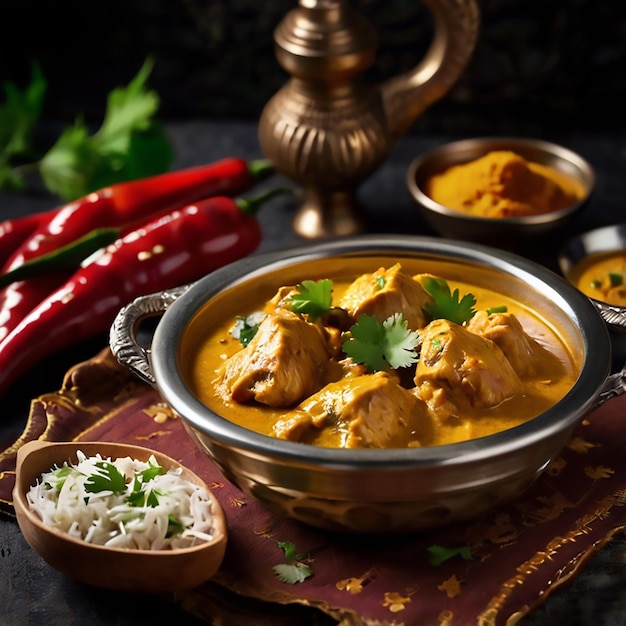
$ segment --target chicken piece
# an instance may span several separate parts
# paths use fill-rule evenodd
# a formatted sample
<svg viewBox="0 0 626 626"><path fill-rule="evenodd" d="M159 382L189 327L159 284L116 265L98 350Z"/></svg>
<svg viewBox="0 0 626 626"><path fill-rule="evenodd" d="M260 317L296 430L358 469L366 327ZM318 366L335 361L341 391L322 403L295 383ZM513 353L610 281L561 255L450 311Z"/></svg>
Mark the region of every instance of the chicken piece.
<svg viewBox="0 0 626 626"><path fill-rule="evenodd" d="M266 316L259 326L257 333L247 346L225 361L220 371L219 382L223 395L239 403L244 403L253 400L265 405L275 407L290 407L319 390L327 381L326 377L331 361L324 334L318 326L308 323L296 314L285 309L277 308L274 314Z"/></svg>
<svg viewBox="0 0 626 626"><path fill-rule="evenodd" d="M417 437L420 430L427 437L432 425L426 406L410 391L400 386L394 377L382 372L360 376L348 377L329 384L278 420L274 426L274 433L278 438L330 447L353 448L370 448L415 447L420 445Z"/></svg>
<svg viewBox="0 0 626 626"><path fill-rule="evenodd" d="M355 320L361 314L367 314L375 317L378 321L383 322L388 318L396 313L402 313L410 329L417 330L424 327L427 322L422 308L425 302L431 302L432 298L428 292L404 270L399 263L388 269L379 268L376 272L359 276L348 288L341 299L338 305L348 311Z"/></svg>
<svg viewBox="0 0 626 626"><path fill-rule="evenodd" d="M480 408L494 407L517 394L521 388L521 381L501 349L493 342L469 331L462 326L443 319L436 319L422 331L422 344L415 375L416 393L430 407L442 424L465 407Z"/></svg>
<svg viewBox="0 0 626 626"><path fill-rule="evenodd" d="M520 378L561 377L564 372L564 365L557 357L525 332L517 317L511 314L499 313L490 315L485 311L478 311L467 324L467 329L496 343L503 352Z"/></svg>

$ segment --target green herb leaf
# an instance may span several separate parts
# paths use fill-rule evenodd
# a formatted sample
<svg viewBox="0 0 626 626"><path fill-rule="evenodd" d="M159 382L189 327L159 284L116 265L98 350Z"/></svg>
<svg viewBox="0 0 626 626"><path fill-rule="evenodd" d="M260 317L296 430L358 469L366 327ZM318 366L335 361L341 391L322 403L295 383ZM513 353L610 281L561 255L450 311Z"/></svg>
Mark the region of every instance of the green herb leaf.
<svg viewBox="0 0 626 626"><path fill-rule="evenodd" d="M33 154L32 139L32 132L40 118L47 88L47 84L38 65L34 64L32 68L31 80L25 90L21 90L11 82L5 82L3 86L6 98L5 104L0 107L0 154L7 160L12 157L19 156L27 156Z"/></svg>
<svg viewBox="0 0 626 626"><path fill-rule="evenodd" d="M312 576L312 570L308 565L301 563L294 564L279 564L272 567L272 570L279 580L284 583L291 584L297 584L303 582L307 579Z"/></svg>
<svg viewBox="0 0 626 626"><path fill-rule="evenodd" d="M619 286L623 284L623 276L621 273L609 272L608 274L609 282L611 287L615 287Z"/></svg>
<svg viewBox="0 0 626 626"><path fill-rule="evenodd" d="M100 461L95 463L98 469L96 473L89 476L85 482L85 491L89 493L95 493L103 491L110 491L117 494L123 493L126 489L125 477L119 471L112 463L105 461Z"/></svg>
<svg viewBox="0 0 626 626"><path fill-rule="evenodd" d="M408 325L402 314L397 313L380 323L375 317L365 314L359 316L356 323L350 329L343 344L343 350L356 363L366 365L369 371L384 371L393 368L408 367L417 361L416 347L419 343L419 334L408 329Z"/></svg>
<svg viewBox="0 0 626 626"><path fill-rule="evenodd" d="M290 307L293 312L303 314L307 314L310 320L313 321L327 312L331 309L333 284L331 279L323 279L318 281L305 280L296 287L298 293L292 294Z"/></svg>
<svg viewBox="0 0 626 626"><path fill-rule="evenodd" d="M432 545L427 548L430 555L429 561L431 565L437 566L450 559L456 556L460 556L465 560L471 560L472 558L471 550L468 546L464 546L453 548L448 548L438 545Z"/></svg>
<svg viewBox="0 0 626 626"><path fill-rule="evenodd" d="M238 339L242 346L246 347L255 336L261 323L265 317L265 313L259 311L246 316L237 316L235 323L231 331L233 338Z"/></svg>
<svg viewBox="0 0 626 626"><path fill-rule="evenodd" d="M168 140L159 124L153 118L159 106L159 98L154 91L147 90L145 84L152 69L152 62L148 59L126 88L116 88L109 94L104 120L99 130L91 136L83 121L79 118L72 127L65 130L39 163L39 171L48 189L67 200L72 200L113 183L159 174L170 168L172 160L172 151Z"/></svg>
<svg viewBox="0 0 626 626"><path fill-rule="evenodd" d="M285 555L285 563L273 566L272 570L281 582L289 584L296 584L302 582L311 576L313 572L309 565L303 562L301 556L297 553L295 545L290 541L284 542L277 542L278 547L282 549Z"/></svg>
<svg viewBox="0 0 626 626"><path fill-rule="evenodd" d="M169 514L168 519L168 528L166 532L166 537L169 538L175 535L179 534L183 532L185 528L185 526L180 520L176 518Z"/></svg>
<svg viewBox="0 0 626 626"><path fill-rule="evenodd" d="M476 300L473 294L466 294L459 301L459 291L457 288L452 293L448 284L444 279L431 277L424 278L422 283L427 292L433 297L434 302L425 304L423 308L432 320L443 318L458 324L462 324L471 319L475 313L474 307L476 304Z"/></svg>

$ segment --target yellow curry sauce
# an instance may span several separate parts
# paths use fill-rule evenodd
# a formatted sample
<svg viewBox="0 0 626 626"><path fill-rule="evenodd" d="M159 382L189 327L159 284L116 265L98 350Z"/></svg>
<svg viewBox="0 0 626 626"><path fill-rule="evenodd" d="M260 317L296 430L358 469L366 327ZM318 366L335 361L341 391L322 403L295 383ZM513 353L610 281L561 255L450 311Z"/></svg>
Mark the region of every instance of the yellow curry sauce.
<svg viewBox="0 0 626 626"><path fill-rule="evenodd" d="M587 296L606 303L621 306L626 306L626 250L615 250L606 252L589 255L577 263L570 272L569 279L575 286Z"/></svg>
<svg viewBox="0 0 626 626"><path fill-rule="evenodd" d="M547 351L546 369L549 375L522 381L521 392L494 407L470 410L445 421L427 418L428 424L416 428L415 441L408 442L408 446L429 446L453 443L488 435L519 425L545 411L563 398L575 382L579 368L578 357L572 354L566 340L529 307L512 298L493 291L457 280L446 279L451 289L458 289L461 295L471 293L476 297L476 311L504 306L518 319L525 332ZM217 389L218 372L226 360L245 348L230 334L235 321L235 315L218 321L213 316L208 323L198 322L195 327L207 327L206 333L195 331L183 351L183 372L193 393L207 406L219 415L242 426L269 436L276 436L273 429L275 424L289 409L264 406L253 401L242 403L234 402ZM252 294L252 301L241 298L237 315L244 316L266 308L267 298ZM328 447L342 447L341 442L330 429L324 429L314 438L306 439L306 443ZM355 277L341 279L333 277L333 303L340 299Z"/></svg>

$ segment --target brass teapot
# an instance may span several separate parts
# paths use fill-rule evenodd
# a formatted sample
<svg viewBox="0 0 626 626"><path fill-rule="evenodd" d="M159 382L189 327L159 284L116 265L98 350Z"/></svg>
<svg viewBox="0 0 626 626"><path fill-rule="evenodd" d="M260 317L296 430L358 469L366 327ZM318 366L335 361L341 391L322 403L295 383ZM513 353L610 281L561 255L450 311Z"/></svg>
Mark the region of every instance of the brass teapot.
<svg viewBox="0 0 626 626"><path fill-rule="evenodd" d="M459 78L474 50L480 19L476 0L422 0L433 16L433 38L424 57L417 66L378 85L367 85L358 78L374 61L377 47L377 35L373 27L344 0L299 0L299 5L287 13L274 32L275 50L278 62L292 77L266 104L259 120L259 142L264 155L273 162L277 170L303 187L304 199L295 216L293 224L295 232L304 237L313 238L350 235L362 232L366 227L366 215L356 196L357 187L383 163L394 144L410 127L419 115L448 91Z"/></svg>

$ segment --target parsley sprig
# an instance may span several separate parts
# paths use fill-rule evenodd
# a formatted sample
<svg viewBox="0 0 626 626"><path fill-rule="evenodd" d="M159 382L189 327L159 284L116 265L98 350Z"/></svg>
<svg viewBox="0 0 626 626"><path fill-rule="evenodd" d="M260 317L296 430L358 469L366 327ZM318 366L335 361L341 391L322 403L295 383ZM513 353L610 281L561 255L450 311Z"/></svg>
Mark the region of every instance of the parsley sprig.
<svg viewBox="0 0 626 626"><path fill-rule="evenodd" d="M155 117L159 106L159 98L155 91L145 88L154 63L149 58L127 86L113 89L108 95L105 114L101 126L92 134L82 117L78 117L73 125L63 130L55 143L43 154L35 147L34 134L43 112L47 83L38 65L33 66L30 83L22 90L9 81L4 84L5 102L0 107L0 188L12 191L22 191L26 188L28 176L37 173L48 190L68 202L114 183L158 174L168 170L171 166L173 155L169 139Z"/></svg>

